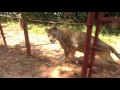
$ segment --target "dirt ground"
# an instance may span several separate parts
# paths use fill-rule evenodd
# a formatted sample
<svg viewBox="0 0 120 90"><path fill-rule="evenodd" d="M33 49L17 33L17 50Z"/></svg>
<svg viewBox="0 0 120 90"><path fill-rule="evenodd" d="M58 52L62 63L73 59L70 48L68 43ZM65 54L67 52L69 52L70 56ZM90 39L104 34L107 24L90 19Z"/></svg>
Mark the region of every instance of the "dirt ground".
<svg viewBox="0 0 120 90"><path fill-rule="evenodd" d="M64 63L60 64L60 60L54 58L58 58L56 56L52 56L48 54L46 56L40 55L42 56L35 58L37 57L29 57L23 53L21 53L15 48L7 48L4 46L0 46L0 78L81 78L81 73L82 59L80 64L70 62L66 63ZM98 61L95 63L94 72L92 73L92 77L95 78L119 78L120 76L120 75L112 75L108 72L110 72L110 69L107 70L106 64L104 62Z"/></svg>
<svg viewBox="0 0 120 90"><path fill-rule="evenodd" d="M15 32L12 31L8 33L7 31L4 31L6 36L5 35L6 39L8 46L9 47L6 47L2 45L0 47L0 78L81 78L81 69L83 61L82 62L83 53L81 53L77 52L76 55L77 58L69 62L64 63L60 62L63 60L64 55L63 50L60 45L59 42L54 43L56 44L51 44L48 39L47 35L41 35L41 36L33 34L29 34L29 38L31 45L31 50L32 56L30 57L27 56L24 42L23 43L24 39L23 32L19 31ZM92 78L120 78L120 74L119 71L120 67L117 68L117 75L116 73L115 75L116 71L113 71L111 66L107 63L103 61L99 60L96 59L92 74ZM120 63L119 61L115 61L119 64Z"/></svg>

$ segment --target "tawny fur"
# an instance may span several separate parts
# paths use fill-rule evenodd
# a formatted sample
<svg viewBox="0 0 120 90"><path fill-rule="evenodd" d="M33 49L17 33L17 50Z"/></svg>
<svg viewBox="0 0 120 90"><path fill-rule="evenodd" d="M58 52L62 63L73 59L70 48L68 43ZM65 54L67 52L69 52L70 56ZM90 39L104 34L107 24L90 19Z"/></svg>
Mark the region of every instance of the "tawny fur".
<svg viewBox="0 0 120 90"><path fill-rule="evenodd" d="M86 34L85 32L77 31L69 30L65 28L61 28L53 27L49 29L46 29L46 31L51 42L53 43L57 40L60 42L61 46L64 50L64 53L66 58L69 57L73 57L76 51L84 52L85 42L86 38ZM97 48L103 49L109 51L113 53L120 59L120 57L116 50L111 46L107 44L99 39L98 38L97 44ZM92 35L90 46L92 48L94 38ZM102 50L99 50L100 53Z"/></svg>

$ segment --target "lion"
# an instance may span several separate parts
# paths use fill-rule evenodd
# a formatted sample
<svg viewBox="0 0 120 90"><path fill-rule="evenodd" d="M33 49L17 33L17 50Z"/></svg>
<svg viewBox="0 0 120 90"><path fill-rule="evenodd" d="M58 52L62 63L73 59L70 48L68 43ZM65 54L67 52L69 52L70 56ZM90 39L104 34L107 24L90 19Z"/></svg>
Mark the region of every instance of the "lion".
<svg viewBox="0 0 120 90"><path fill-rule="evenodd" d="M69 30L65 28L51 27L53 28L45 29L45 30L47 33L48 37L50 41L50 42L55 43L57 39L59 41L61 46L64 50L64 54L66 58L69 57L73 57L76 51L84 52L85 43L86 37L86 32L77 31ZM98 50L96 51L100 51L104 50L114 53L120 60L120 57L117 51L111 46L102 41L103 40L98 39L97 44L97 46ZM94 39L93 35L91 38L90 47L92 49Z"/></svg>

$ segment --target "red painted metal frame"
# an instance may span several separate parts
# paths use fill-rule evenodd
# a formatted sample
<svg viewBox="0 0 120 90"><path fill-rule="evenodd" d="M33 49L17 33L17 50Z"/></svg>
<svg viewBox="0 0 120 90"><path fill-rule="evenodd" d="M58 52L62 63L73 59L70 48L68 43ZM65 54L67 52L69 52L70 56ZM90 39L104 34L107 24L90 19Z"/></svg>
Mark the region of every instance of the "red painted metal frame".
<svg viewBox="0 0 120 90"><path fill-rule="evenodd" d="M90 53L89 54L90 50L90 45L91 37L92 29L95 17L95 12L89 12L88 14L87 27L86 40L85 50L84 54L84 58L82 70L82 77L85 78L89 76L87 76L88 72L87 74L88 71L87 69L88 67L89 55Z"/></svg>
<svg viewBox="0 0 120 90"><path fill-rule="evenodd" d="M112 22L110 21L115 22L120 22L120 18L107 17L102 17L101 15L98 19L98 21L101 21L106 22L104 21L109 21Z"/></svg>
<svg viewBox="0 0 120 90"><path fill-rule="evenodd" d="M94 47L97 47L97 42L100 29L101 22L109 21L112 22L112 21L115 22L120 22L120 18L106 17L105 18L103 14L105 13L101 12L97 13L98 12L90 12L88 13L87 28L86 42L85 46L84 59L82 70L82 77L84 78L88 78L86 77L90 78L92 76L91 72L92 74L92 70L94 63L95 58L95 54L96 48ZM91 36L93 24L95 19L96 19L97 23L96 25L96 29L95 36L92 49L90 47ZM92 50L91 53L90 52L89 54L90 50ZM90 63L87 62L90 60ZM89 64L89 68L88 66Z"/></svg>
<svg viewBox="0 0 120 90"><path fill-rule="evenodd" d="M90 61L91 59L89 69L88 77L89 79L92 75L91 76L93 66L94 64L95 57L95 53L96 49L93 47L97 47L98 36L99 34L101 23L99 22L97 22L96 27L95 38L94 39L92 51ZM98 13L97 19L97 21L99 16L103 16L103 13Z"/></svg>

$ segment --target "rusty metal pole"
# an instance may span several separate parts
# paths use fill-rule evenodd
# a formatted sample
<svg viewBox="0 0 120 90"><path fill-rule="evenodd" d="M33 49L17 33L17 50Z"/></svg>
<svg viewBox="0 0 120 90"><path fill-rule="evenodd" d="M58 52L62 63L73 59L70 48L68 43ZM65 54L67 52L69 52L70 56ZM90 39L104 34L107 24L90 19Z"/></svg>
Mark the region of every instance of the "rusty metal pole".
<svg viewBox="0 0 120 90"><path fill-rule="evenodd" d="M89 69L88 77L89 79L92 75L92 71L95 59L95 51L96 51L94 47L97 47L98 36L99 34L101 24L98 20L99 15L100 16L104 16L103 15L102 11L101 13L98 13L97 20L96 29L95 36L93 44L93 47L91 55L91 57L90 61L91 59Z"/></svg>
<svg viewBox="0 0 120 90"><path fill-rule="evenodd" d="M89 12L88 14L87 25L87 30L86 39L85 48L84 57L83 61L84 59L83 63L82 72L82 76L83 78L87 78L88 77L87 74L87 70L89 57L90 51L90 45L91 37L92 29L95 17L95 12Z"/></svg>
<svg viewBox="0 0 120 90"><path fill-rule="evenodd" d="M90 62L89 71L88 77L90 78L92 75L92 70L95 59L95 51L96 51L94 47L97 47L98 36L99 34L101 24L98 20L99 16L100 16L104 15L102 13L98 13L97 16L97 20L96 29L95 36L93 44L93 49L92 50Z"/></svg>
<svg viewBox="0 0 120 90"><path fill-rule="evenodd" d="M25 40L27 52L28 57L29 56L31 56L31 52L29 40L28 32L26 19L25 12L21 12L21 16L23 31L24 29Z"/></svg>
<svg viewBox="0 0 120 90"><path fill-rule="evenodd" d="M1 24L0 22L0 29L3 40L5 46L7 46L7 44L5 38L3 31Z"/></svg>

